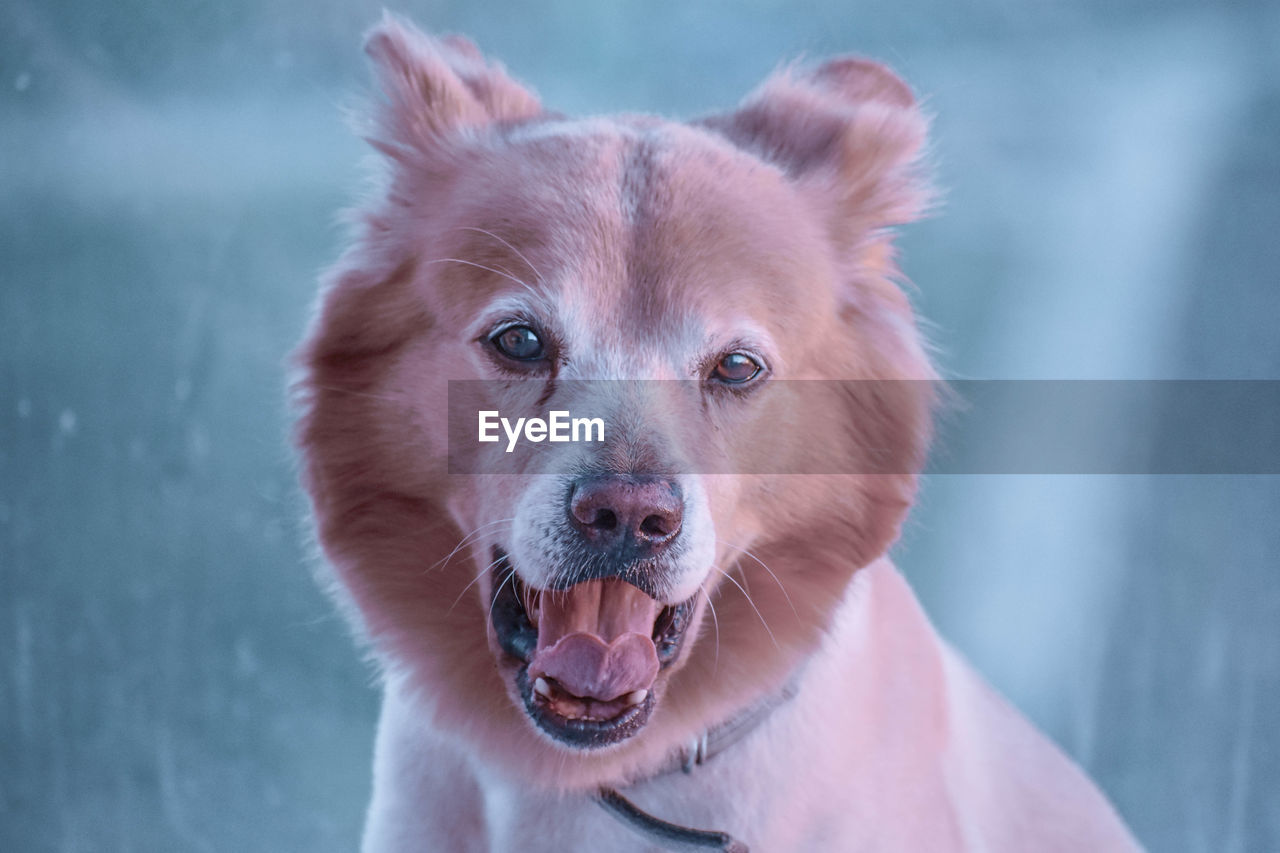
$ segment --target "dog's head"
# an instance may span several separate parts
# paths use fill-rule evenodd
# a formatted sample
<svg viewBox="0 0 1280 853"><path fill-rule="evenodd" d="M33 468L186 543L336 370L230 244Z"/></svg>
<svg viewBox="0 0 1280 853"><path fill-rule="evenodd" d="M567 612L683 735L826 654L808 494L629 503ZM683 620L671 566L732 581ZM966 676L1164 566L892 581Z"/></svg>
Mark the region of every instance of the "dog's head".
<svg viewBox="0 0 1280 853"><path fill-rule="evenodd" d="M345 600L385 669L418 698L421 712L491 759L552 785L583 786L641 771L709 724L779 687L820 638L853 573L886 551L909 504L928 429L928 383L907 381L891 392L822 394L822 406L779 391L788 380L926 380L932 377L908 302L895 284L889 228L917 217L924 199L916 167L926 125L907 86L880 65L852 58L778 72L735 111L684 125L641 115L573 120L545 112L534 95L461 39L435 40L389 18L367 40L382 86L368 138L384 158L384 181L360 216L353 244L333 271L301 358L299 441L320 537ZM522 456L502 470L484 469L476 448L450 443L449 380L470 380L471 401L514 419L555 410L588 410L609 426L603 440ZM887 454L899 462L884 471L856 461Z"/></svg>

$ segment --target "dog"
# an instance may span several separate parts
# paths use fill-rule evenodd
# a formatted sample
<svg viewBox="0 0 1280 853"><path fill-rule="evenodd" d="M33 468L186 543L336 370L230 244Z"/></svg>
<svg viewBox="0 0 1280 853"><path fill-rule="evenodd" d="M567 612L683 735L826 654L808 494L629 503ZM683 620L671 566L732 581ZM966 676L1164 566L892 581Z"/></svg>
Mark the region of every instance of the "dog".
<svg viewBox="0 0 1280 853"><path fill-rule="evenodd" d="M939 637L886 555L912 502L930 434L935 377L894 262L893 229L920 217L930 197L921 162L928 124L910 88L885 66L858 57L783 67L734 110L683 124L643 115L573 119L545 110L536 96L462 37L432 38L388 16L366 38L380 87L363 132L377 152L382 178L354 219L353 239L324 284L315 318L298 354L296 442L330 588L376 661L384 690L364 851L513 850L1137 850L1122 820L1082 772L980 680ZM592 411L604 427L587 440L507 454L522 438L538 443L557 413Z"/></svg>

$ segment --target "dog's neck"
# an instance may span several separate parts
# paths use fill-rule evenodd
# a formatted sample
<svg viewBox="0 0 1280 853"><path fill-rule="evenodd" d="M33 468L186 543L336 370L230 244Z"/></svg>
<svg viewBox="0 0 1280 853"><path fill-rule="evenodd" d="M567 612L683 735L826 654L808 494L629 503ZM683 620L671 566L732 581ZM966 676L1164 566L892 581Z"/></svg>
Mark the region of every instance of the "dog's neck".
<svg viewBox="0 0 1280 853"><path fill-rule="evenodd" d="M757 729L780 706L796 696L798 678L793 676L780 691L767 695L755 704L716 726L704 731L648 779L655 779L678 770L686 774L727 750ZM615 789L606 787L599 790L596 797L598 803L622 822L653 842L678 849L702 849L727 851L731 853L747 853L746 845L724 832L696 829L666 822L640 809Z"/></svg>
<svg viewBox="0 0 1280 853"><path fill-rule="evenodd" d="M798 691L798 677L793 676L781 690L767 695L751 706L727 720L705 731L682 749L675 759L655 773L654 778L678 769L687 774L737 743L756 729L772 714L774 710L794 697Z"/></svg>

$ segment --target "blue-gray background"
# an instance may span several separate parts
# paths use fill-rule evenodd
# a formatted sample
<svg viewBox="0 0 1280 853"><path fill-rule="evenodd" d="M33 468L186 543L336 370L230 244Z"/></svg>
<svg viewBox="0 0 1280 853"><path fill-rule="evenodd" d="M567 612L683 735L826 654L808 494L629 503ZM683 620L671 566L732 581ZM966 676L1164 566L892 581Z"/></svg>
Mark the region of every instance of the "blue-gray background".
<svg viewBox="0 0 1280 853"><path fill-rule="evenodd" d="M134 0L112 3L7 1L0 9L0 849L18 851L353 850L366 797L376 697L341 624L309 579L287 433L282 361L304 327L316 272L336 254L334 211L358 191L361 147L342 126L338 109L366 80L358 39L380 10L366 0ZM1280 8L1261 2L832 2L421 2L402 7L427 28L467 32L562 111L648 110L690 115L733 103L783 58L856 50L888 61L913 83L937 117L933 156L946 199L938 216L906 232L905 264L947 376L1016 378L1280 378ZM1275 477L957 476L931 478L897 555L939 626L993 681L1098 779L1147 845L1159 851L1280 850L1280 591L1280 485Z"/></svg>

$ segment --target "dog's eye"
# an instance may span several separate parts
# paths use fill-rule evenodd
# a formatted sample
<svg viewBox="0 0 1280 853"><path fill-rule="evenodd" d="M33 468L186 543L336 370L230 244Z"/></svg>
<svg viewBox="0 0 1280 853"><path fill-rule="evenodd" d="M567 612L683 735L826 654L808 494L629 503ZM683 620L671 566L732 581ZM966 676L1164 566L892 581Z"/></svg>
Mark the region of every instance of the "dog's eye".
<svg viewBox="0 0 1280 853"><path fill-rule="evenodd" d="M733 352L722 357L713 370L710 378L723 383L734 385L743 384L755 378L762 370L761 365L753 358L745 353Z"/></svg>
<svg viewBox="0 0 1280 853"><path fill-rule="evenodd" d="M522 325L514 325L497 332L490 340L500 353L512 359L522 361L534 361L542 358L545 353L544 345L536 332L528 326Z"/></svg>

